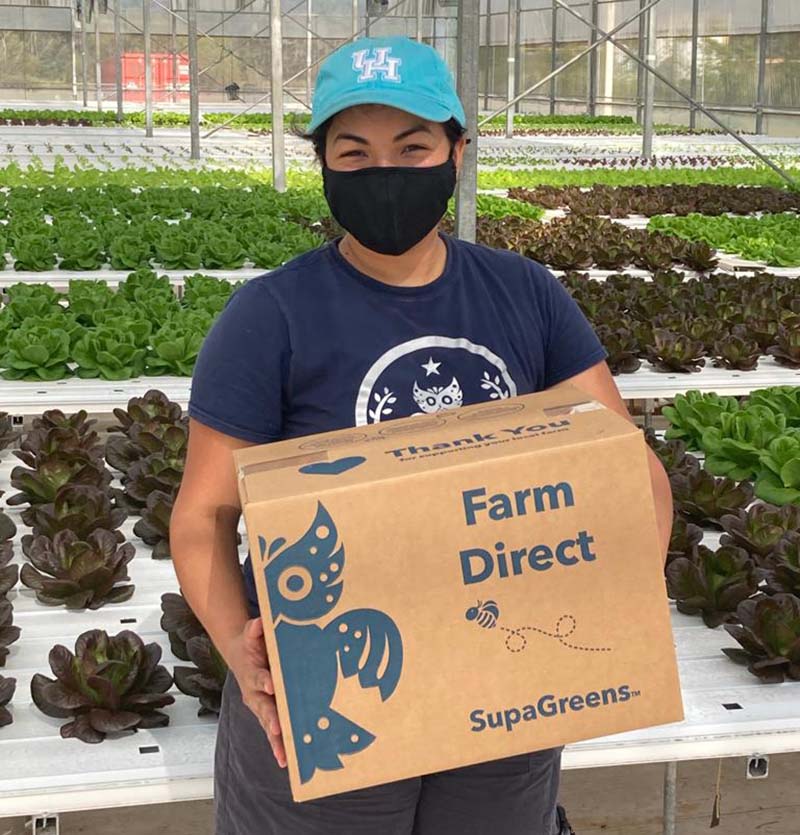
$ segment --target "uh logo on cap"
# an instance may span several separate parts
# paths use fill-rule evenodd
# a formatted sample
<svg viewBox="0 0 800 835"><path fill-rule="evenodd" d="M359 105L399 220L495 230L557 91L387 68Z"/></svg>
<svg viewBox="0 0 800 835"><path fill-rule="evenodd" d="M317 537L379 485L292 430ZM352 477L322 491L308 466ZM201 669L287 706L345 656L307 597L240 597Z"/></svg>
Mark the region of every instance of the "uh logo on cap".
<svg viewBox="0 0 800 835"><path fill-rule="evenodd" d="M360 73L357 79L359 83L374 80L379 74L385 80L395 82L401 82L401 77L398 70L403 61L399 58L390 57L392 47L377 47L372 49L364 49L355 51L352 56L352 62L353 70Z"/></svg>

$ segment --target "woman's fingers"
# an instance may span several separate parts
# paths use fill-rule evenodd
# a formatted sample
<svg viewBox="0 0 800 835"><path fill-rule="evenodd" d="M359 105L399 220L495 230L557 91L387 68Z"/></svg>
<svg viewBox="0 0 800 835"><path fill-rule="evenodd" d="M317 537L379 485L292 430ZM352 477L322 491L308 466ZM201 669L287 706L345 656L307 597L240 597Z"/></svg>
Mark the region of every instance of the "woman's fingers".
<svg viewBox="0 0 800 835"><path fill-rule="evenodd" d="M274 698L257 691L251 691L246 702L248 707L256 716L266 734L278 762L283 767L286 763L285 749L282 738L281 731Z"/></svg>
<svg viewBox="0 0 800 835"><path fill-rule="evenodd" d="M260 616L247 621L245 628L247 637L250 638L263 636L263 622Z"/></svg>
<svg viewBox="0 0 800 835"><path fill-rule="evenodd" d="M287 763L285 748L282 739L279 735L278 737L268 737L274 754L280 767L286 767Z"/></svg>
<svg viewBox="0 0 800 835"><path fill-rule="evenodd" d="M246 686L242 691L245 704L254 713L266 734L277 762L282 767L286 766L286 755L274 695L274 683L269 669L263 629L263 621L258 617L247 621L243 632L245 652L249 660L245 674Z"/></svg>
<svg viewBox="0 0 800 835"><path fill-rule="evenodd" d="M255 618L248 621L245 627L244 634L246 650L254 659L258 659L262 666L268 666L266 649L263 631L263 623L261 618Z"/></svg>
<svg viewBox="0 0 800 835"><path fill-rule="evenodd" d="M253 689L259 692L266 693L273 697L275 692L273 680L270 671L264 668L255 668L255 671L253 685Z"/></svg>
<svg viewBox="0 0 800 835"><path fill-rule="evenodd" d="M244 681L239 685L260 693L266 693L274 697L274 685L271 673L267 667L250 663L247 667L243 675Z"/></svg>

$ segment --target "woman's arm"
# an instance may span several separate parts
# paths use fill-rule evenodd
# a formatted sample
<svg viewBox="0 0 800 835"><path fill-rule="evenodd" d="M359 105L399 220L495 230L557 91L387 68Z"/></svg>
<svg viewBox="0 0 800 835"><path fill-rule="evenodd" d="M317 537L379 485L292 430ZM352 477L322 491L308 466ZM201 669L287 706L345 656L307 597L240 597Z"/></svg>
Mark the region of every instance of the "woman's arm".
<svg viewBox="0 0 800 835"><path fill-rule="evenodd" d="M632 418L619 392L606 362L602 361L582 372L553 386L552 388L572 384L586 392L598 401L633 422ZM673 524L673 506L671 488L667 474L657 455L647 446L651 482L654 496L662 554L662 558L665 562Z"/></svg>
<svg viewBox="0 0 800 835"><path fill-rule="evenodd" d="M245 703L259 719L280 764L285 765L285 758L260 617L250 620L239 561L236 534L241 512L232 453L234 449L254 444L219 432L190 417L190 431L184 474L171 517L169 534L171 554L182 592L239 683Z"/></svg>

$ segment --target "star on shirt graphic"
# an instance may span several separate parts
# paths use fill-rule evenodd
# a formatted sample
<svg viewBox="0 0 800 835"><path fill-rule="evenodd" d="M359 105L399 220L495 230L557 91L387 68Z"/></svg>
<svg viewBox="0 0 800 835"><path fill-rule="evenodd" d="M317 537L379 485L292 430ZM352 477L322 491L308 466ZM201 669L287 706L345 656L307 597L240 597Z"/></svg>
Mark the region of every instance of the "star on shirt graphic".
<svg viewBox="0 0 800 835"><path fill-rule="evenodd" d="M431 355L427 363L420 365L426 372L426 377L432 374L439 374L439 368L442 362L434 362Z"/></svg>

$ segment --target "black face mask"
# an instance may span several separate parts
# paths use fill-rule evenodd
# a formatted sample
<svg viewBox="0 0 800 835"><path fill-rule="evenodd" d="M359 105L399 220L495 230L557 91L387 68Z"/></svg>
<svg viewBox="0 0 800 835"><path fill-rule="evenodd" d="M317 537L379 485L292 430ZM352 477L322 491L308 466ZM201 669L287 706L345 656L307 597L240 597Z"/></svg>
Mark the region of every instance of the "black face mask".
<svg viewBox="0 0 800 835"><path fill-rule="evenodd" d="M364 246L373 251L388 255L400 255L422 240L442 218L456 186L456 166L451 156L444 164L427 167L372 167L351 171L335 171L323 165L324 193L334 218Z"/></svg>

